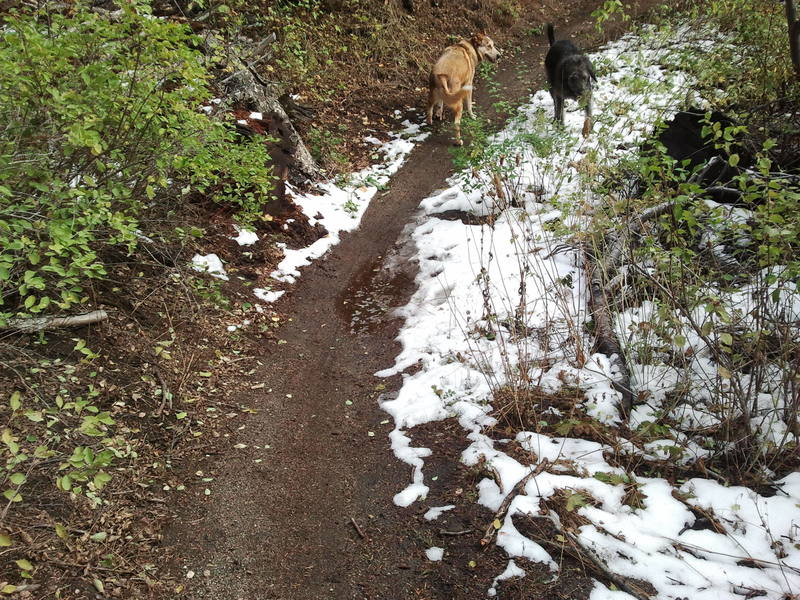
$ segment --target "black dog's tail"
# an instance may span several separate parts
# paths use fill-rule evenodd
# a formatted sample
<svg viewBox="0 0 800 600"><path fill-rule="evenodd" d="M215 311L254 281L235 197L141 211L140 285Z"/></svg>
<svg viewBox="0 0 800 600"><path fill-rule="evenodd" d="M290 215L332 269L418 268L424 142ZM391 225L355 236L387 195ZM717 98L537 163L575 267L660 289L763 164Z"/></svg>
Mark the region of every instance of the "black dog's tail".
<svg viewBox="0 0 800 600"><path fill-rule="evenodd" d="M547 31L548 38L550 46L552 46L555 42L555 37L554 28L552 23L548 23L546 27Z"/></svg>

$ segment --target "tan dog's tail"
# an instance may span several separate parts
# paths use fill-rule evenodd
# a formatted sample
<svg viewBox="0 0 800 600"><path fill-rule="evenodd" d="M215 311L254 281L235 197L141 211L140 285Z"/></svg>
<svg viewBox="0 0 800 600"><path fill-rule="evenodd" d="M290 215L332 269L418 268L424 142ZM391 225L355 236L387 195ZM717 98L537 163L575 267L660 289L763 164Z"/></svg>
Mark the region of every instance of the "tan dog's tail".
<svg viewBox="0 0 800 600"><path fill-rule="evenodd" d="M450 96L452 97L456 96L461 92L473 90L473 86L469 84L463 86L457 90L450 89L448 76L445 74L439 74L435 76L438 80L440 85L446 96Z"/></svg>
<svg viewBox="0 0 800 600"><path fill-rule="evenodd" d="M447 95L453 95L449 87L448 76L445 74L438 74L437 77L442 88Z"/></svg>

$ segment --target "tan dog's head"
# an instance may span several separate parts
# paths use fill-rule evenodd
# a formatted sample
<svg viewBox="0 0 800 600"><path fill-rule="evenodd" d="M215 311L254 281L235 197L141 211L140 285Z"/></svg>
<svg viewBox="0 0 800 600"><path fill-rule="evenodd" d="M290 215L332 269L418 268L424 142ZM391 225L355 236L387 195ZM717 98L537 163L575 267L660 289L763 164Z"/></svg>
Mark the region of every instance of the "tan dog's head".
<svg viewBox="0 0 800 600"><path fill-rule="evenodd" d="M483 33L476 33L470 40L478 55L481 59L495 62L500 54L499 50L495 46L493 40L488 36Z"/></svg>

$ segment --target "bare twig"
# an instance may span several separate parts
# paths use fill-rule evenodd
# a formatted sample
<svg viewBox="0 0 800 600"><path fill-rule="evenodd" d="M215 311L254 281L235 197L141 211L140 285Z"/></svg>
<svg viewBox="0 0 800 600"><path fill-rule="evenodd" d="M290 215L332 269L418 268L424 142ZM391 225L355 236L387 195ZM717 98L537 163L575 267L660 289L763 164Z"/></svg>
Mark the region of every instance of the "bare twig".
<svg viewBox="0 0 800 600"><path fill-rule="evenodd" d="M669 201L652 207L642 212L635 221L629 225L624 234L620 234L614 241L609 252L604 262L607 272L611 272L616 269L622 257L623 252L629 241L632 237L642 232L644 224L649 221L657 218L672 211L675 205L674 201Z"/></svg>
<svg viewBox="0 0 800 600"><path fill-rule="evenodd" d="M161 388L162 401L158 409L154 415L158 417L161 416L164 410L166 404L169 403L169 408L171 412L173 406L172 402L173 394L169 390L166 384L160 371L156 368L155 372Z"/></svg>
<svg viewBox="0 0 800 600"><path fill-rule="evenodd" d="M592 568L596 573L610 581L621 590L640 600L650 600L650 595L640 588L610 570L606 564L592 551L579 543L575 534L565 530L559 530L570 544L559 543L545 538L537 537L535 541L543 545L548 545L566 553Z"/></svg>
<svg viewBox="0 0 800 600"><path fill-rule="evenodd" d="M468 529L460 531L451 531L440 529L439 534L443 536L459 536L473 533L477 530L472 529Z"/></svg>
<svg viewBox="0 0 800 600"><path fill-rule="evenodd" d="M355 520L355 519L351 517L350 521L358 534L362 539L366 539L366 535Z"/></svg>
<svg viewBox="0 0 800 600"><path fill-rule="evenodd" d="M482 546L488 545L492 540L496 532L495 521L503 519L507 512L510 505L517 496L522 492L529 481L544 471L550 463L548 459L545 458L538 464L536 468L522 478L511 490L505 498L496 512L491 522L487 528L484 537L479 541Z"/></svg>

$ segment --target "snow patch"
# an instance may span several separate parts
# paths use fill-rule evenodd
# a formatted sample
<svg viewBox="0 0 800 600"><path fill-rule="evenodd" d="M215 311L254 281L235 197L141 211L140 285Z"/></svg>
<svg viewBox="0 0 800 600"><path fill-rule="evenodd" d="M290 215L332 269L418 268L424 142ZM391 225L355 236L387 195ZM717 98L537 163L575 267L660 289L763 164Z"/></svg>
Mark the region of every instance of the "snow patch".
<svg viewBox="0 0 800 600"><path fill-rule="evenodd" d="M205 272L216 278L223 280L228 281L229 277L225 271L222 261L216 254L212 253L207 255L203 255L197 254L192 257L192 268L198 271Z"/></svg>

